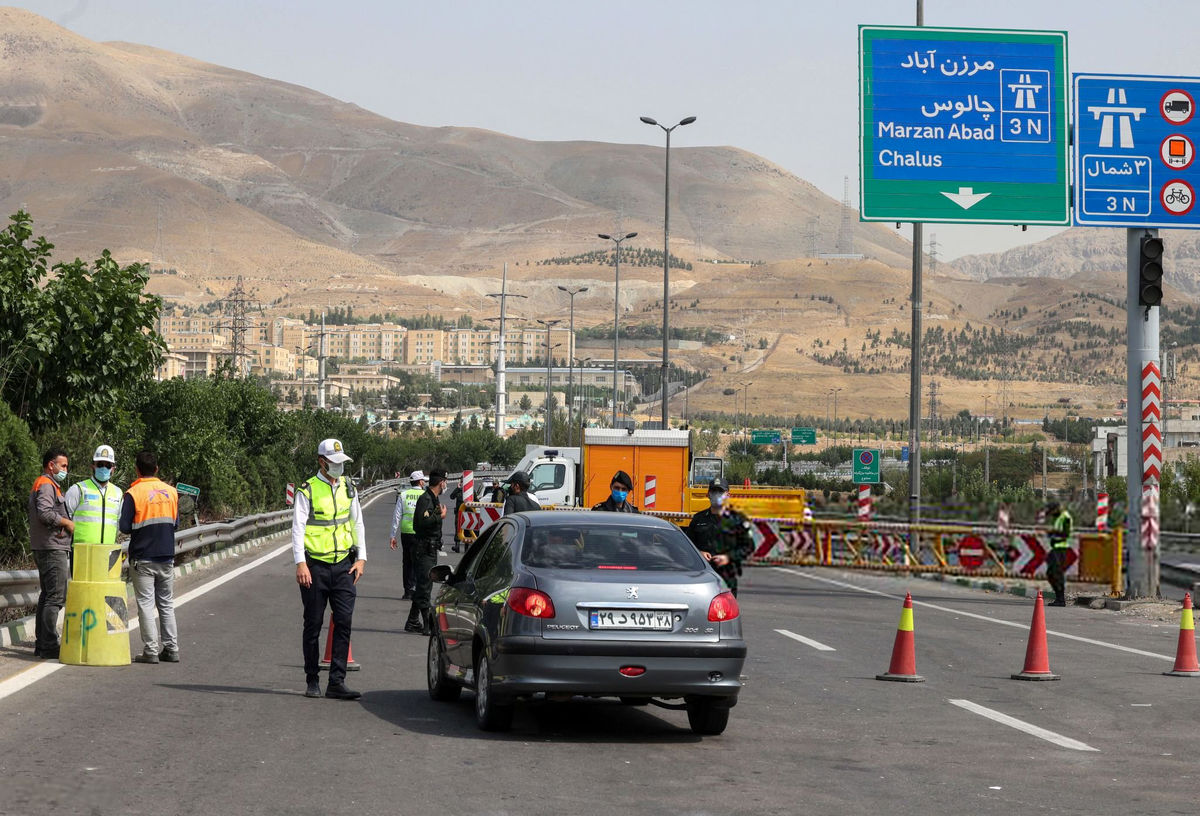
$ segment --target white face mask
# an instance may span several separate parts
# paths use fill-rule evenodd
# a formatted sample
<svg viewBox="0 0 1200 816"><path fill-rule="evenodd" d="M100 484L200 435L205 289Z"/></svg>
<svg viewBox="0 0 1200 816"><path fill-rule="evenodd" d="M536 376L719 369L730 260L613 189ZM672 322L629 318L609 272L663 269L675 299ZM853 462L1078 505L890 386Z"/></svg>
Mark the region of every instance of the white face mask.
<svg viewBox="0 0 1200 816"><path fill-rule="evenodd" d="M326 462L326 470L328 475L333 478L338 478L342 476L344 472L344 463L340 463Z"/></svg>

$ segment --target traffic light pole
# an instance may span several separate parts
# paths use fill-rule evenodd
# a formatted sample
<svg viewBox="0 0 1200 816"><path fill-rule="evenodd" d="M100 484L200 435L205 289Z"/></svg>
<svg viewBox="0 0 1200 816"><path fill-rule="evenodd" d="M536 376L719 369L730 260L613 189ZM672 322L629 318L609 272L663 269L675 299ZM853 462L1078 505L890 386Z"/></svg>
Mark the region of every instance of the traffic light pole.
<svg viewBox="0 0 1200 816"><path fill-rule="evenodd" d="M1142 304L1142 237L1157 237L1158 231L1131 227L1127 232L1127 510L1128 585L1130 597L1151 597L1159 595L1159 477L1165 440L1161 436L1162 414L1159 336L1159 306ZM1158 456L1154 455L1153 445L1157 445Z"/></svg>

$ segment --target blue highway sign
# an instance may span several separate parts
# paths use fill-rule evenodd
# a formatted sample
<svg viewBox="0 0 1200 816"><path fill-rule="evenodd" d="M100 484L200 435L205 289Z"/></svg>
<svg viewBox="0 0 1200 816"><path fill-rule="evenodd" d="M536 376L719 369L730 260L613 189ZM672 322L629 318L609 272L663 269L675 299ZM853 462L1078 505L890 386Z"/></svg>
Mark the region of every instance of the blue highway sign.
<svg viewBox="0 0 1200 816"><path fill-rule="evenodd" d="M1085 226L1200 228L1200 209L1194 209L1196 192L1200 187L1200 166L1193 163L1200 132L1200 120L1194 116L1196 101L1200 96L1200 78L1074 74L1075 131L1075 224Z"/></svg>
<svg viewBox="0 0 1200 816"><path fill-rule="evenodd" d="M872 26L859 26L861 220L1025 224L1070 224L1067 98L1067 34L1062 32Z"/></svg>

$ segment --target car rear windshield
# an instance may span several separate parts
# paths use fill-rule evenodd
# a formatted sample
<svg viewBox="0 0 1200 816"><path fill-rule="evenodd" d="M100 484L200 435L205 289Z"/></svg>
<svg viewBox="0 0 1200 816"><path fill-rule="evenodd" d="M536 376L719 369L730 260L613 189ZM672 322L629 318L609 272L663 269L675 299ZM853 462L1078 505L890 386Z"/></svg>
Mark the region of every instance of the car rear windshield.
<svg viewBox="0 0 1200 816"><path fill-rule="evenodd" d="M622 530L581 526L572 527L533 528L526 531L520 558L525 567L537 568L592 570L634 570L689 571L703 569L704 562L692 543L680 531L647 529Z"/></svg>

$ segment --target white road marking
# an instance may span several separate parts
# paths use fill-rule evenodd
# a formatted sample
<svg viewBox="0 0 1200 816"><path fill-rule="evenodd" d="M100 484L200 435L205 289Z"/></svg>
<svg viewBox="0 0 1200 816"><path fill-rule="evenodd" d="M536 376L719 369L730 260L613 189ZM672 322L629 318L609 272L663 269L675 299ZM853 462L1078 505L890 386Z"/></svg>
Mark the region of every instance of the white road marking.
<svg viewBox="0 0 1200 816"><path fill-rule="evenodd" d="M254 561L198 587L176 599L175 606L177 608L217 588L239 576L268 562L291 550L290 540L287 545L278 548ZM0 681L0 700L1 700L66 667L66 663L39 663L8 678ZM368 499L362 506L364 510L387 493L384 491ZM135 619L129 622L127 631L132 632L138 629L139 621Z"/></svg>
<svg viewBox="0 0 1200 816"><path fill-rule="evenodd" d="M792 639L809 646L819 651L836 651L836 649L812 639L803 636L784 629L775 629L776 632L784 636Z"/></svg>
<svg viewBox="0 0 1200 816"><path fill-rule="evenodd" d="M1061 638L1133 654L1174 662L1175 656L1156 653L1048 629L1046 634ZM902 596L892 594L821 576L814 575L783 567L775 567L776 570L804 578L866 593L897 600L903 600ZM967 617L1025 630L1029 630L1029 625L1000 619L943 606L925 601L913 601L914 606L919 606L960 616Z"/></svg>
<svg viewBox="0 0 1200 816"><path fill-rule="evenodd" d="M1099 750L1087 744L1056 733L964 699L950 699L948 702L956 706L1065 748L1080 751L1095 752Z"/></svg>

